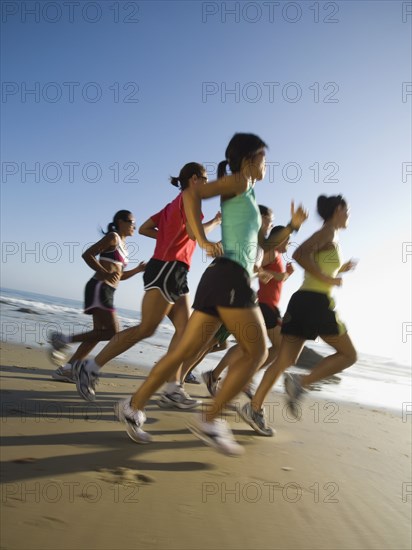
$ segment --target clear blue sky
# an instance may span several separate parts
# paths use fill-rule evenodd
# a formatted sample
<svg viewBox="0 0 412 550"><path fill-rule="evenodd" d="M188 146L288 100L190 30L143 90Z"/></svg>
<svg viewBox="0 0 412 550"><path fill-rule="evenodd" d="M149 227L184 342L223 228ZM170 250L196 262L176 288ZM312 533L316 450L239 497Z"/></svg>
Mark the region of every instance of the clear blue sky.
<svg viewBox="0 0 412 550"><path fill-rule="evenodd" d="M310 219L295 238L299 243L320 225L315 209L317 195L342 193L351 205L350 227L340 235L343 256L360 258L358 269L346 275L344 286L337 294L338 306L360 351L406 359L412 339L410 293L412 255L410 206L412 174L411 159L411 107L412 103L411 44L412 7L410 2L385 1L305 2L108 2L2 2L1 200L2 286L79 299L91 271L81 259L82 249L99 238L98 225L106 226L117 209L129 208L141 223L175 197L177 191L167 181L189 160L206 163L212 180L216 163L223 159L227 142L237 130L258 133L269 145L267 178L256 187L258 202L274 208L276 224L288 222L291 198L310 209ZM142 279L138 276L122 284L116 295L117 305L139 310L142 293ZM151 258L155 242L137 235L131 242L134 261ZM190 281L192 296L207 262L199 251L195 256ZM284 287L283 310L291 293L300 285L303 273L299 270ZM212 217L219 207L217 200L204 204L205 218Z"/></svg>

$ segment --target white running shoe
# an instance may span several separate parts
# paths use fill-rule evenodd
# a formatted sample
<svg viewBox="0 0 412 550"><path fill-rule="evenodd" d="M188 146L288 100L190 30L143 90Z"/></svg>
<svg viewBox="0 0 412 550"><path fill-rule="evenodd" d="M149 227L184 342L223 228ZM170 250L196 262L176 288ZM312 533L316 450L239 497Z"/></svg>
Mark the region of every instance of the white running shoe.
<svg viewBox="0 0 412 550"><path fill-rule="evenodd" d="M146 420L146 415L144 411L132 409L130 404L131 396L118 402L114 406L115 414L119 421L124 422L128 436L135 442L141 444L145 444L150 443L151 439L150 435L142 429L142 427Z"/></svg>
<svg viewBox="0 0 412 550"><path fill-rule="evenodd" d="M161 397L157 402L158 406L162 408L192 409L197 407L197 406L201 405L202 401L191 398L189 394L182 388L184 387L178 386L174 392L170 393L163 393Z"/></svg>
<svg viewBox="0 0 412 550"><path fill-rule="evenodd" d="M86 367L92 360L84 360L82 361L74 361L73 366L73 373L75 380L77 389L80 396L84 399L88 401L92 401L96 400L95 389L98 382L98 372L89 371Z"/></svg>
<svg viewBox="0 0 412 550"><path fill-rule="evenodd" d="M239 456L244 454L244 448L235 441L233 434L227 422L222 419L216 419L211 422L204 422L198 416L197 420L189 424L188 427L191 432L205 443L226 455L233 456Z"/></svg>
<svg viewBox="0 0 412 550"><path fill-rule="evenodd" d="M47 350L48 355L51 362L55 365L60 367L64 365L67 361L68 357L68 353L65 352L61 350L56 350L52 347L50 346Z"/></svg>

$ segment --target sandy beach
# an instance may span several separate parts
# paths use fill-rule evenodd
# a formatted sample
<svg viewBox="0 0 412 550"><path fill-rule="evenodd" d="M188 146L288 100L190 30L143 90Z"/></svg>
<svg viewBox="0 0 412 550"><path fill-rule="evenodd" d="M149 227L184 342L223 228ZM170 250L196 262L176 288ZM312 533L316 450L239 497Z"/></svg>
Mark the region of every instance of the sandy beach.
<svg viewBox="0 0 412 550"><path fill-rule="evenodd" d="M246 449L244 456L237 458L226 457L205 446L188 431L186 424L193 412L161 410L152 400L147 408L147 429L155 439L150 445L140 446L131 441L112 413L115 401L129 394L140 383L144 374L124 362L112 362L104 369L95 403L87 403L79 398L73 385L53 381L50 376L54 368L47 358L44 350L1 343L2 412L1 423L2 447L2 476L1 549L234 549L411 549L411 416L350 404L323 401L319 392L313 393L304 400L302 418L297 422L289 415L281 392L275 394L266 411L270 424L278 429L274 438L260 437L241 421L236 411L228 411L228 419L237 439ZM208 400L205 385L187 385L190 394Z"/></svg>

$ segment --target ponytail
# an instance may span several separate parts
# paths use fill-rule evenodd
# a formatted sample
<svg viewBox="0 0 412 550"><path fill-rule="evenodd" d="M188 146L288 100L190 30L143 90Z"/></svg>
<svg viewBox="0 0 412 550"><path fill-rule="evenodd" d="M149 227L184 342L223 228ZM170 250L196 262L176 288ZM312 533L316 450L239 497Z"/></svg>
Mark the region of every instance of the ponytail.
<svg viewBox="0 0 412 550"><path fill-rule="evenodd" d="M170 177L170 182L173 186L178 187L182 192L189 186L189 182L190 178L194 175L201 177L206 171L204 167L200 164L195 162L188 163L181 169L178 177Z"/></svg>
<svg viewBox="0 0 412 550"><path fill-rule="evenodd" d="M180 186L179 178L177 177L170 177L170 182L173 186L177 187L181 187Z"/></svg>
<svg viewBox="0 0 412 550"><path fill-rule="evenodd" d="M111 232L116 232L118 228L114 222L110 222L107 227L107 231L106 232L102 230L101 230L103 234L107 234Z"/></svg>
<svg viewBox="0 0 412 550"><path fill-rule="evenodd" d="M107 231L105 232L101 227L100 230L102 234L106 235L112 232L117 232L118 230L118 220L127 221L128 215L129 217L132 213L130 211L126 210L119 210L114 216L112 222L109 223L107 227Z"/></svg>
<svg viewBox="0 0 412 550"><path fill-rule="evenodd" d="M228 145L225 152L226 163L229 164L230 171L233 174L240 172L242 161L252 157L260 150L268 147L261 138L253 134L238 133L233 136ZM223 163L219 163L218 170L218 177L222 177L219 174L219 169ZM226 169L221 175L225 175Z"/></svg>
<svg viewBox="0 0 412 550"><path fill-rule="evenodd" d="M228 164L228 160L223 160L225 161L221 161L218 165L217 171L217 175L218 179L226 175L227 175L227 173L226 168Z"/></svg>

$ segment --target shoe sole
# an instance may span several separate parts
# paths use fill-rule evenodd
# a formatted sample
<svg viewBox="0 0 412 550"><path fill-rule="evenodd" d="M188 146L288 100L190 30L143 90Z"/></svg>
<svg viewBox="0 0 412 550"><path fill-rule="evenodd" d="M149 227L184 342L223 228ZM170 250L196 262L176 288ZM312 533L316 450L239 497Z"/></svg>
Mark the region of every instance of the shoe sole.
<svg viewBox="0 0 412 550"><path fill-rule="evenodd" d="M147 440L139 439L135 432L133 431L132 424L123 414L118 403L117 402L114 406L115 415L120 422L122 422L125 426L127 434L132 441L139 444L147 444L151 442L151 439L148 433L149 439Z"/></svg>
<svg viewBox="0 0 412 550"><path fill-rule="evenodd" d="M81 369L78 369L74 372L76 387L79 394L83 399L87 401L92 402L96 400L96 395L89 392L85 392L82 390L80 376L79 378L80 370Z"/></svg>
<svg viewBox="0 0 412 550"><path fill-rule="evenodd" d="M155 403L161 408L166 409L171 409L188 410L193 409L201 405L202 403L203 402L199 401L194 404L188 405L184 405L177 403L173 403L165 402L160 399Z"/></svg>
<svg viewBox="0 0 412 550"><path fill-rule="evenodd" d="M83 392L82 388L81 387L80 382L78 379L76 382L76 386L78 393L83 399L87 401L92 402L96 400L96 396L94 393L94 395L89 392Z"/></svg>
<svg viewBox="0 0 412 550"><path fill-rule="evenodd" d="M262 436L269 437L271 437L275 435L276 431L272 429L272 432L270 433L263 432L259 426L249 417L244 413L242 409L241 410L240 408L239 413L242 419L251 427L252 427L255 432Z"/></svg>
<svg viewBox="0 0 412 550"><path fill-rule="evenodd" d="M230 451L218 445L214 439L207 434L201 430L199 428L196 424L192 423L188 423L187 427L196 437L202 441L208 446L213 448L222 454L228 456L237 457L243 455L245 451L240 445L238 451Z"/></svg>

